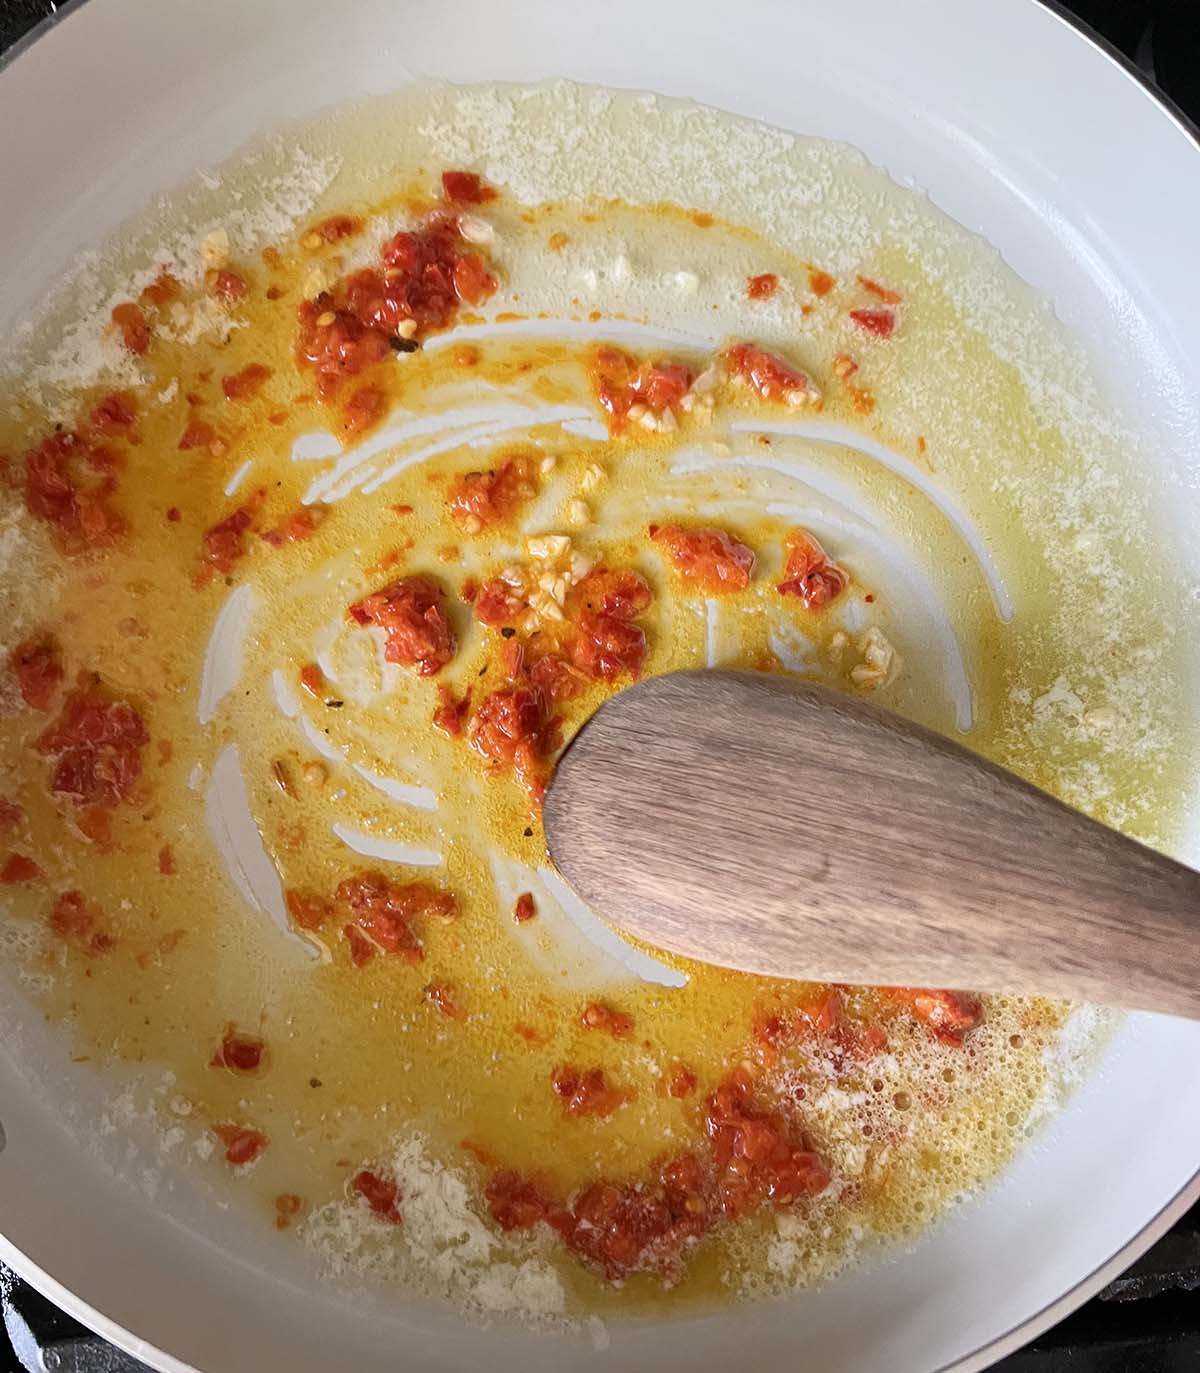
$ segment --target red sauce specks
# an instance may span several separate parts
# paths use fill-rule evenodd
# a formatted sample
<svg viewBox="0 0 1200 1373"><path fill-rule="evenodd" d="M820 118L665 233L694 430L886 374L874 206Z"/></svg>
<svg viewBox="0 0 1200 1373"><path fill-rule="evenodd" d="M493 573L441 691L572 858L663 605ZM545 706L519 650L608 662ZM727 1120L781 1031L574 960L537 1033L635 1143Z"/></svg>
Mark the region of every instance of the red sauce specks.
<svg viewBox="0 0 1200 1373"><path fill-rule="evenodd" d="M273 374L271 368L261 363L249 363L238 372L224 376L222 380L222 390L227 400L242 400L256 395L263 385Z"/></svg>
<svg viewBox="0 0 1200 1373"><path fill-rule="evenodd" d="M519 895L516 901L513 914L514 922L520 924L525 923L535 918L536 914L536 905L532 893L526 892Z"/></svg>
<svg viewBox="0 0 1200 1373"><path fill-rule="evenodd" d="M158 856L158 869L161 875L168 876L176 875L178 870L172 845L168 843L160 848Z"/></svg>
<svg viewBox="0 0 1200 1373"><path fill-rule="evenodd" d="M862 288L885 304L890 305L899 304L902 298L899 293L883 286L872 279L860 275L856 278Z"/></svg>
<svg viewBox="0 0 1200 1373"><path fill-rule="evenodd" d="M747 295L752 300L759 300L768 299L774 295L779 285L778 276L772 273L763 273L749 278L747 284Z"/></svg>
<svg viewBox="0 0 1200 1373"><path fill-rule="evenodd" d="M808 280L809 288L817 297L822 297L830 293L836 287L836 279L825 271L811 267L808 270Z"/></svg>
<svg viewBox="0 0 1200 1373"><path fill-rule="evenodd" d="M423 995L437 1010L442 1016L460 1023L466 1020L466 1014L456 999L453 989L449 983L442 981L437 981L429 984L424 988Z"/></svg>
<svg viewBox="0 0 1200 1373"><path fill-rule="evenodd" d="M420 229L397 233L380 248L381 267L360 269L299 308L298 362L316 370L318 394L326 400L333 396L346 376L355 375L383 360L392 350L411 351L428 330L446 328L453 320L462 301L476 306L496 290L496 282L479 253L469 251L459 232L456 217L443 211L431 215Z"/></svg>
<svg viewBox="0 0 1200 1373"><path fill-rule="evenodd" d="M881 992L885 999L905 1008L928 1026L940 1042L956 1047L961 1046L968 1032L983 1022L983 1007L979 999L972 994L948 990L912 988L889 988Z"/></svg>
<svg viewBox="0 0 1200 1373"><path fill-rule="evenodd" d="M631 1089L612 1086L608 1083L603 1068L582 1069L566 1064L555 1066L551 1075L551 1085L554 1092L562 1101L565 1115L576 1117L589 1116L605 1119L622 1106L635 1099L636 1093Z"/></svg>
<svg viewBox="0 0 1200 1373"><path fill-rule="evenodd" d="M278 548L290 543L303 542L312 536L320 526L329 513L329 508L320 504L303 508L288 515L275 527L262 532L261 538L272 547Z"/></svg>
<svg viewBox="0 0 1200 1373"><path fill-rule="evenodd" d="M651 525L648 531L652 540L664 547L677 573L685 580L693 583L706 592L719 594L744 590L749 584L754 558L753 551L720 528L696 527L669 524L664 526Z"/></svg>
<svg viewBox="0 0 1200 1373"><path fill-rule="evenodd" d="M849 318L862 329L882 339L892 338L896 324L896 316L893 310L885 308L862 308L849 311Z"/></svg>
<svg viewBox="0 0 1200 1373"><path fill-rule="evenodd" d="M340 882L335 899L354 913L353 925L377 947L410 963L420 962L424 955L423 947L413 927L413 920L428 918L446 921L455 919L459 911L456 898L445 890L423 882L403 883L393 881L378 872L366 872Z"/></svg>
<svg viewBox="0 0 1200 1373"><path fill-rule="evenodd" d="M31 881L41 876L41 869L35 861L27 856L17 853L10 853L0 867L0 885L11 885Z"/></svg>
<svg viewBox="0 0 1200 1373"><path fill-rule="evenodd" d="M324 243L334 243L358 233L363 229L363 222L359 217L348 214L334 214L314 225L309 232L317 234Z"/></svg>
<svg viewBox="0 0 1200 1373"><path fill-rule="evenodd" d="M230 1123L221 1123L212 1125L212 1131L225 1147L225 1160L233 1166L242 1166L251 1163L259 1157L268 1145L269 1139L262 1131Z"/></svg>
<svg viewBox="0 0 1200 1373"><path fill-rule="evenodd" d="M626 1038L632 1033L634 1026L633 1018L627 1014L616 1010L601 1002L591 1002L585 1007L580 1016L580 1024L585 1029L602 1031L611 1035L615 1038Z"/></svg>
<svg viewBox="0 0 1200 1373"><path fill-rule="evenodd" d="M746 381L763 400L795 403L807 396L810 388L807 376L793 367L777 355L748 342L743 342L726 349L725 360L733 375Z"/></svg>
<svg viewBox="0 0 1200 1373"><path fill-rule="evenodd" d="M470 472L459 476L451 483L447 496L447 502L452 518L467 532L473 534L498 525L510 519L524 502L532 498L537 489L537 458L526 454L516 454L505 459L494 469L484 472Z"/></svg>
<svg viewBox="0 0 1200 1373"><path fill-rule="evenodd" d="M497 196L497 191L484 183L477 173L455 170L447 170L442 173L441 181L444 198L450 201L471 204L481 204L494 200Z"/></svg>
<svg viewBox="0 0 1200 1373"><path fill-rule="evenodd" d="M371 1211L390 1223L398 1225L402 1223L402 1215L399 1209L400 1192L396 1183L364 1168L353 1177L351 1184L353 1190L364 1199Z"/></svg>
<svg viewBox="0 0 1200 1373"><path fill-rule="evenodd" d="M140 306L133 302L124 302L114 307L111 313L112 323L121 335L122 344L128 352L135 356L142 356L147 352L151 339L150 327Z"/></svg>
<svg viewBox="0 0 1200 1373"><path fill-rule="evenodd" d="M0 798L0 832L11 832L19 826L23 818L24 814L20 805L5 798Z"/></svg>
<svg viewBox="0 0 1200 1373"><path fill-rule="evenodd" d="M108 449L94 445L74 432L53 434L25 455L24 498L30 514L52 526L61 551L71 554L103 548L113 544L127 528L124 520L108 503L116 488L117 461Z"/></svg>
<svg viewBox="0 0 1200 1373"><path fill-rule="evenodd" d="M97 954L106 952L116 945L116 939L110 932L98 927L100 916L98 909L86 900L80 891L72 890L58 895L50 914L50 928L58 936L89 954Z"/></svg>
<svg viewBox="0 0 1200 1373"><path fill-rule="evenodd" d="M204 585L214 573L228 575L247 551L245 536L253 525L266 494L264 489L258 489L250 499L221 521L207 529L202 536L201 568L195 579L197 585Z"/></svg>
<svg viewBox="0 0 1200 1373"><path fill-rule="evenodd" d="M803 1140L793 1138L784 1120L777 1114L754 1103L749 1073L739 1067L707 1098L705 1123L718 1176L717 1195L722 1212L732 1218L744 1215L769 1198L778 1209L789 1205L799 1197L817 1195L830 1183L830 1173L814 1151L808 1148Z"/></svg>
<svg viewBox="0 0 1200 1373"><path fill-rule="evenodd" d="M191 418L182 433L177 445L178 451L188 451L198 448L207 447L216 439L216 432L212 425L203 419Z"/></svg>
<svg viewBox="0 0 1200 1373"><path fill-rule="evenodd" d="M440 586L429 577L415 574L395 582L351 605L347 613L352 622L363 626L375 624L385 631L384 657L388 661L415 668L420 676L435 675L453 656L458 644L443 607L444 594Z"/></svg>
<svg viewBox="0 0 1200 1373"><path fill-rule="evenodd" d="M470 704L470 693L469 689L461 698L456 698L450 688L444 685L438 685L438 705L432 717L434 726L452 738L462 737L465 727L465 722Z"/></svg>
<svg viewBox="0 0 1200 1373"><path fill-rule="evenodd" d="M234 1024L228 1024L225 1029L221 1042L210 1058L210 1066L229 1069L238 1073L253 1074L261 1068L266 1046L262 1038L238 1031Z"/></svg>
<svg viewBox="0 0 1200 1373"><path fill-rule="evenodd" d="M46 632L24 640L14 648L9 658L9 667L16 679L23 700L30 708L41 711L49 710L58 686L64 675L60 651L56 640Z"/></svg>
<svg viewBox="0 0 1200 1373"><path fill-rule="evenodd" d="M50 789L80 805L111 807L131 799L142 770L142 751L150 738L140 714L127 701L110 698L94 675L81 673L78 684L68 695L59 716L33 744L38 753L55 759Z"/></svg>
<svg viewBox="0 0 1200 1373"><path fill-rule="evenodd" d="M777 587L778 593L797 597L807 609L815 611L822 609L845 589L849 579L845 571L830 561L817 539L805 530L797 529L788 535L786 542L787 556L784 579Z"/></svg>
<svg viewBox="0 0 1200 1373"><path fill-rule="evenodd" d="M614 433L620 432L635 405L657 417L675 409L696 378L689 366L670 360L638 361L623 351L612 347L601 347L592 354L589 366L594 390L600 404L611 416L610 427ZM640 412L634 410L635 420Z"/></svg>

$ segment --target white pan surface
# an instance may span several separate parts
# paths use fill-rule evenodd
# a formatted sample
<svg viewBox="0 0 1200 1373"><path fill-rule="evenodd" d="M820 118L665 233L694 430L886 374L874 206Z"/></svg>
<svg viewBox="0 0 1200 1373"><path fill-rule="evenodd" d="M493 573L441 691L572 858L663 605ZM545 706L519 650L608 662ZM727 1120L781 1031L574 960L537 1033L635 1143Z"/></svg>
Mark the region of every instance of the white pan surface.
<svg viewBox="0 0 1200 1373"><path fill-rule="evenodd" d="M523 0L507 5L471 0L89 0L0 72L0 328L16 320L75 255L166 188L286 120L424 77L532 82L555 76L688 97L797 130L847 141L995 244L1094 352L1098 373L1154 442L1159 482L1199 564L1200 276L1195 269L1196 224L1200 222L1200 151L1187 132L1115 62L1034 0L856 0L856 4L611 0L602 6ZM752 1368L867 1373L983 1367L1086 1298L1200 1194L1200 1026L1144 1016L1125 1023L1094 1075L995 1187L908 1253L783 1304L673 1322L609 1327L608 1341L467 1326L448 1313L346 1293L316 1282L296 1247L252 1219L222 1212L185 1178L151 1192L137 1140L79 1127L100 1113L100 1088L15 1001L0 1008L0 1254L62 1305L157 1368L232 1373L518 1368L527 1373L589 1363L607 1370ZM1182 855L1200 862L1200 836Z"/></svg>

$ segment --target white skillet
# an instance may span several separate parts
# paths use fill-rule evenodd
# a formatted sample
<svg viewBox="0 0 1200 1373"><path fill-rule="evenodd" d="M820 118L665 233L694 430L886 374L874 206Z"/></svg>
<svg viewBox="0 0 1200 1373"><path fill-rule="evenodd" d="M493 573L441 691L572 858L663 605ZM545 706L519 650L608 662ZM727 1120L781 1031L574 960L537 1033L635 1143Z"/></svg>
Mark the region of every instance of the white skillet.
<svg viewBox="0 0 1200 1373"><path fill-rule="evenodd" d="M1101 376L1155 438L1165 509L1195 564L1180 573L1200 582L1197 379L1200 374L1200 278L1193 259L1200 212L1200 150L1185 127L1115 59L1034 0L858 0L851 6L803 0L608 0L600 6L529 0L506 5L473 0L92 0L70 6L0 73L0 328L13 321L73 257L162 190L286 119L426 76L462 81L570 78L687 96L792 128L848 141L998 246L1021 276L1050 295L1072 330L1093 348ZM0 1255L91 1326L159 1369L229 1373L489 1369L530 1373L592 1363L607 1370L718 1370L737 1364L810 1373L903 1373L982 1368L1067 1313L1138 1256L1200 1193L1200 1025L1140 1015L1125 1023L1094 1075L992 1190L928 1236L915 1251L779 1305L659 1324L609 1325L610 1343L469 1326L447 1312L364 1294L356 1301L315 1279L297 1246L252 1218L218 1210L186 1177L150 1190L149 1142L97 1131L98 1088L85 1069L72 1067L14 990L0 1009ZM1200 831L1180 856L1200 863Z"/></svg>

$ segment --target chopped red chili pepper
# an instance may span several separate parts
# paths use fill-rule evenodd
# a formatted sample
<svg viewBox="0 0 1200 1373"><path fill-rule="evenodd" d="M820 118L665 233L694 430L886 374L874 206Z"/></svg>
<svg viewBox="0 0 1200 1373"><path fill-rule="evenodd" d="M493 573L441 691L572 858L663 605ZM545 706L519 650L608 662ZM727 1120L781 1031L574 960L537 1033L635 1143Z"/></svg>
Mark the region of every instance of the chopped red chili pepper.
<svg viewBox="0 0 1200 1373"><path fill-rule="evenodd" d="M492 1216L505 1232L530 1229L541 1221L549 1220L559 1209L537 1181L523 1177L513 1170L502 1170L489 1179L485 1187L485 1196Z"/></svg>
<svg viewBox="0 0 1200 1373"><path fill-rule="evenodd" d="M116 488L117 461L107 448L96 446L72 431L51 435L25 455L24 498L29 513L54 528L62 552L77 553L110 546L125 532L126 522L108 503Z"/></svg>
<svg viewBox="0 0 1200 1373"><path fill-rule="evenodd" d="M365 597L348 608L348 616L354 623L365 626L373 623L385 631L384 657L388 661L415 668L421 676L436 674L454 656L457 642L443 607L444 593L439 585L427 576L415 575L401 579Z"/></svg>
<svg viewBox="0 0 1200 1373"><path fill-rule="evenodd" d="M610 428L619 433L632 409L635 420L643 411L659 418L669 411L673 414L695 379L693 370L684 364L669 360L644 361L639 364L633 357L614 347L601 347L590 358L590 373L599 404L611 415Z"/></svg>
<svg viewBox="0 0 1200 1373"><path fill-rule="evenodd" d="M688 1096L695 1090L697 1083L696 1073L681 1063L673 1063L667 1078L667 1091L672 1098L682 1099Z"/></svg>
<svg viewBox="0 0 1200 1373"><path fill-rule="evenodd" d="M748 342L742 342L729 348L724 356L733 375L749 384L764 401L785 401L790 404L798 404L808 400L812 392L807 376L793 367L778 356Z"/></svg>
<svg viewBox="0 0 1200 1373"><path fill-rule="evenodd" d="M706 1101L706 1126L719 1176L718 1199L723 1213L733 1219L747 1213L768 1198L779 1208L790 1205L797 1197L818 1195L830 1183L830 1173L814 1151L792 1136L779 1114L758 1106L753 1100L751 1080L745 1068L738 1068Z"/></svg>
<svg viewBox="0 0 1200 1373"><path fill-rule="evenodd" d="M133 302L123 302L112 309L111 316L113 324L120 332L123 344L127 351L136 356L144 355L149 347L151 338L149 325L140 306Z"/></svg>
<svg viewBox="0 0 1200 1373"><path fill-rule="evenodd" d="M360 968L373 959L376 952L376 947L366 935L355 925L348 924L343 927L342 932L348 943L349 954L352 965Z"/></svg>
<svg viewBox="0 0 1200 1373"><path fill-rule="evenodd" d="M438 691L439 704L433 715L433 722L436 728L453 738L460 737L464 732L466 716L470 705L470 690L457 700L450 688L439 684Z"/></svg>
<svg viewBox="0 0 1200 1373"><path fill-rule="evenodd" d="M225 1147L225 1160L233 1166L242 1166L252 1163L262 1154L269 1142L268 1138L262 1131L230 1123L221 1123L212 1125L212 1131Z"/></svg>
<svg viewBox="0 0 1200 1373"><path fill-rule="evenodd" d="M377 946L409 963L419 962L424 956L423 947L412 926L414 919L429 918L446 921L456 918L458 911L457 899L450 892L423 882L406 883L394 882L378 872L366 872L340 882L336 893L337 901L354 911L353 924Z"/></svg>
<svg viewBox="0 0 1200 1373"><path fill-rule="evenodd" d="M196 579L200 585L214 573L228 575L237 563L246 553L245 535L253 525L266 494L261 488L223 520L206 530L202 536L202 565Z"/></svg>
<svg viewBox="0 0 1200 1373"><path fill-rule="evenodd" d="M776 588L780 594L798 597L807 609L815 611L823 608L844 590L849 580L847 573L829 560L819 541L805 530L797 529L788 535L786 542L787 556L784 579Z"/></svg>
<svg viewBox="0 0 1200 1373"><path fill-rule="evenodd" d="M537 912L534 898L532 893L526 892L519 895L516 901L514 909L514 921L519 924L527 922L535 918Z"/></svg>
<svg viewBox="0 0 1200 1373"><path fill-rule="evenodd" d="M296 925L305 930L317 930L333 913L333 905L321 897L296 889L288 889L285 893L285 902L289 913Z"/></svg>
<svg viewBox="0 0 1200 1373"><path fill-rule="evenodd" d="M142 750L150 738L140 715L127 701L109 698L95 675L81 674L78 685L68 694L59 717L34 741L37 752L56 759L50 788L80 805L111 807L131 799L142 770Z"/></svg>
<svg viewBox="0 0 1200 1373"><path fill-rule="evenodd" d="M764 273L748 278L747 289L748 297L753 300L767 299L774 295L778 287L779 281L777 275L770 273Z"/></svg>
<svg viewBox="0 0 1200 1373"><path fill-rule="evenodd" d="M216 439L216 432L210 424L202 419L196 418L190 418L179 440L176 448L180 451L187 451L203 447L207 447Z"/></svg>
<svg viewBox="0 0 1200 1373"><path fill-rule="evenodd" d="M310 232L316 233L326 243L333 243L358 233L363 227L363 222L359 217L347 214L334 214L314 225Z"/></svg>
<svg viewBox="0 0 1200 1373"><path fill-rule="evenodd" d="M248 294L248 283L242 274L231 269L219 269L214 274L209 285L210 292L231 302L243 300Z"/></svg>
<svg viewBox="0 0 1200 1373"><path fill-rule="evenodd" d="M241 1073L256 1073L261 1066L266 1046L261 1038L238 1031L233 1024L228 1024L225 1029L221 1042L210 1058L210 1066L226 1068Z"/></svg>
<svg viewBox="0 0 1200 1373"><path fill-rule="evenodd" d="M473 748L491 762L503 768L512 768L536 797L543 782L543 763L559 745L559 721L550 716L545 694L538 688L517 687L493 692L484 698L469 721L468 738Z"/></svg>
<svg viewBox="0 0 1200 1373"><path fill-rule="evenodd" d="M569 1116L592 1116L604 1119L635 1098L636 1094L632 1089L612 1086L608 1083L603 1068L579 1069L571 1065L558 1065L551 1072L551 1085L554 1093L562 1099L564 1112Z"/></svg>
<svg viewBox="0 0 1200 1373"><path fill-rule="evenodd" d="M355 1192L365 1200L370 1210L388 1222L398 1225L402 1223L402 1215L398 1206L400 1195L398 1185L393 1181L384 1178L370 1170L362 1169L354 1177L351 1184Z"/></svg>
<svg viewBox="0 0 1200 1373"><path fill-rule="evenodd" d="M132 396L125 392L112 392L91 410L87 423L88 430L105 435L124 435L133 424L136 417L136 404Z"/></svg>
<svg viewBox="0 0 1200 1373"><path fill-rule="evenodd" d="M172 845L168 843L163 845L160 849L158 857L158 868L161 875L168 876L175 875L178 870Z"/></svg>
<svg viewBox="0 0 1200 1373"><path fill-rule="evenodd" d="M319 699L323 698L326 692L326 680L322 671L315 663L309 663L302 667L299 674L299 681L302 687L310 694Z"/></svg>
<svg viewBox="0 0 1200 1373"><path fill-rule="evenodd" d="M261 536L264 541L273 547L278 548L286 544L306 541L315 533L329 513L329 507L322 505L314 505L291 513L278 525L271 529L262 532Z"/></svg>
<svg viewBox="0 0 1200 1373"><path fill-rule="evenodd" d="M695 583L704 591L717 594L740 591L748 587L755 557L748 547L721 529L682 526L677 524L651 525L649 531L651 539L665 548L676 570L683 579Z"/></svg>
<svg viewBox="0 0 1200 1373"><path fill-rule="evenodd" d="M856 278L863 289L887 305L894 305L900 303L901 297L898 293L869 278L860 275Z"/></svg>
<svg viewBox="0 0 1200 1373"><path fill-rule="evenodd" d="M21 641L11 652L8 666L16 678L22 698L29 707L41 711L48 710L64 674L59 647L56 640L46 632Z"/></svg>
<svg viewBox="0 0 1200 1373"><path fill-rule="evenodd" d="M41 869L35 861L27 856L17 853L10 853L0 868L0 885L11 885L31 881L41 876Z"/></svg>
<svg viewBox="0 0 1200 1373"><path fill-rule="evenodd" d="M495 189L486 185L478 174L464 171L448 170L442 173L441 181L444 195L447 200L472 204L479 204L488 202L498 197Z"/></svg>
<svg viewBox="0 0 1200 1373"><path fill-rule="evenodd" d="M73 890L61 894L56 900L50 914L50 927L55 934L90 954L106 952L116 945L116 939L110 932L97 927L100 913L97 908L86 900L80 891Z"/></svg>
<svg viewBox="0 0 1200 1373"><path fill-rule="evenodd" d="M889 339L893 335L896 324L896 317L893 310L884 308L863 308L851 310L849 314L850 319L862 329L882 339Z"/></svg>
<svg viewBox="0 0 1200 1373"><path fill-rule="evenodd" d="M808 271L808 280L810 290L819 297L823 297L833 290L836 285L836 279L825 271L810 267Z"/></svg>
<svg viewBox="0 0 1200 1373"><path fill-rule="evenodd" d="M24 813L20 805L5 798L0 798L0 832L10 832L18 827L24 817Z"/></svg>
<svg viewBox="0 0 1200 1373"><path fill-rule="evenodd" d="M580 1024L586 1029L602 1030L616 1038L626 1038L631 1034L634 1027L633 1018L625 1013L617 1011L603 1003L591 1002L584 1009L580 1016Z"/></svg>
<svg viewBox="0 0 1200 1373"><path fill-rule="evenodd" d="M228 400L242 400L256 395L263 385L273 374L272 369L264 364L250 363L234 374L226 375L222 381L222 391Z"/></svg>
<svg viewBox="0 0 1200 1373"><path fill-rule="evenodd" d="M909 1010L918 1019L924 1022L940 1042L956 1047L961 1046L968 1032L982 1023L984 1016L982 1002L973 994L948 990L909 988L888 988L881 993L886 999Z"/></svg>
<svg viewBox="0 0 1200 1373"><path fill-rule="evenodd" d="M537 458L528 454L515 454L504 459L492 471L463 473L451 483L447 496L451 517L471 535L496 526L512 518L519 507L537 492Z"/></svg>
<svg viewBox="0 0 1200 1373"><path fill-rule="evenodd" d="M318 395L325 401L333 396L346 376L355 375L385 359L394 348L407 351L417 346L417 339L429 330L444 328L452 322L462 301L476 306L496 289L496 282L478 253L469 250L459 231L456 217L443 211L431 215L420 229L396 233L380 250L381 267L360 269L299 308L300 333L297 348L297 361L316 370Z"/></svg>
<svg viewBox="0 0 1200 1373"><path fill-rule="evenodd" d="M445 1017L460 1023L466 1019L466 1014L455 997L452 987L448 983L439 981L428 984L424 989L424 997Z"/></svg>

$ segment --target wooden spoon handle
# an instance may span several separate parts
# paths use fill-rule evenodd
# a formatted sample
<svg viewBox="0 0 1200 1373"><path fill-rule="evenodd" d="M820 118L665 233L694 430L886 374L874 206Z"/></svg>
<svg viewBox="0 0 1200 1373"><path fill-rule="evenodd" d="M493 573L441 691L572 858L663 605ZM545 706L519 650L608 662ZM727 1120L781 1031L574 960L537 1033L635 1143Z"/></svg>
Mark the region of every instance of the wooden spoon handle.
<svg viewBox="0 0 1200 1373"><path fill-rule="evenodd" d="M1035 993L1200 1017L1200 874L1090 819L948 739L855 698L782 676L691 671L651 679L613 697L587 723L562 757L546 798L545 821L550 850L565 876L595 909L625 932L662 948L728 966L792 978Z"/></svg>

